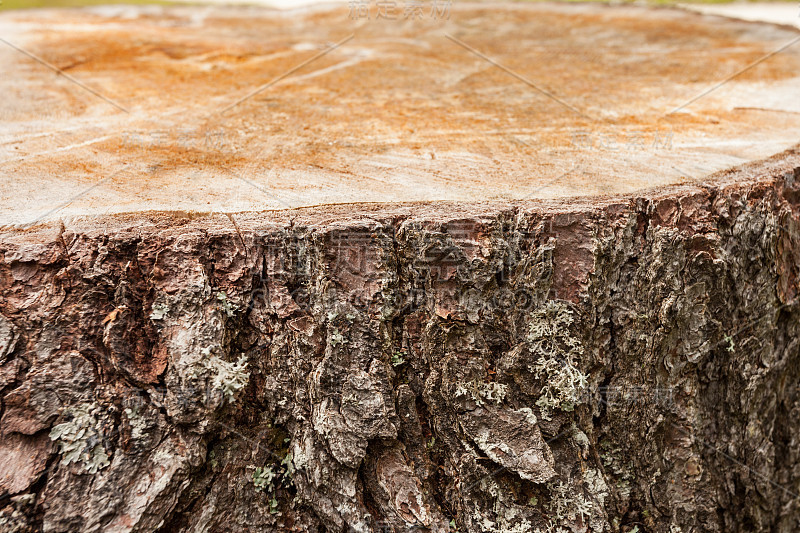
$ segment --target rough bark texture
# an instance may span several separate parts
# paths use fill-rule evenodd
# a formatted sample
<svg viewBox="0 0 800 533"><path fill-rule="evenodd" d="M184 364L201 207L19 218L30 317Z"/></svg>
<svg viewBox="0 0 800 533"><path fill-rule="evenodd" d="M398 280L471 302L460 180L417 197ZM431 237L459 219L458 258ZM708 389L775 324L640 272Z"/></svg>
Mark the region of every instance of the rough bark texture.
<svg viewBox="0 0 800 533"><path fill-rule="evenodd" d="M677 187L630 198L505 206L425 206L334 209L267 215L114 218L3 232L0 238L0 392L0 530L7 532L446 531L477 532L578 531L797 531L800 517L799 365L800 153L790 152L700 186Z"/></svg>

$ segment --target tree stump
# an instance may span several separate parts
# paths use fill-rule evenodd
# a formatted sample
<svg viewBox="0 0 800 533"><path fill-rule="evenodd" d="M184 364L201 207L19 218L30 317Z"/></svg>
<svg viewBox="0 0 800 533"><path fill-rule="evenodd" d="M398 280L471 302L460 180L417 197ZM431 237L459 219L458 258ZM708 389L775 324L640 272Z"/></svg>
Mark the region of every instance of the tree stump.
<svg viewBox="0 0 800 533"><path fill-rule="evenodd" d="M1 13L3 78L0 215L0 530L18 532L675 532L796 531L800 520L800 351L800 146L800 37L795 29L664 9L599 4L353 3L284 12L254 7L110 7Z"/></svg>

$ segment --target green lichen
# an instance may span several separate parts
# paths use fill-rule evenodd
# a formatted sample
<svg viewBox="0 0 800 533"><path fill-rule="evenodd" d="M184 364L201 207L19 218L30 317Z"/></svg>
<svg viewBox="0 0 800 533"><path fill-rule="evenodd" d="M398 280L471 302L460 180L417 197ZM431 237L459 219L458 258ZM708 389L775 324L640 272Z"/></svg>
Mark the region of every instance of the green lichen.
<svg viewBox="0 0 800 533"><path fill-rule="evenodd" d="M234 316L234 308L229 301L227 295L224 291L220 291L216 293L216 297L220 304L227 317L231 317Z"/></svg>
<svg viewBox="0 0 800 533"><path fill-rule="evenodd" d="M279 514L277 495L278 489L285 487L293 483L293 478L295 471L292 452L287 452L284 456L279 465L272 464L261 467L255 467L251 465L247 468L254 468L252 478L252 482L257 492L263 492L268 496L269 510L270 514Z"/></svg>
<svg viewBox="0 0 800 533"><path fill-rule="evenodd" d="M330 344L335 347L343 344L347 344L347 339L341 334L337 328L332 328L330 339Z"/></svg>
<svg viewBox="0 0 800 533"><path fill-rule="evenodd" d="M270 493L274 491L274 480L276 475L271 466L266 466L264 467L256 467L253 474L253 484L257 492L261 492L266 488Z"/></svg>
<svg viewBox="0 0 800 533"><path fill-rule="evenodd" d="M726 334L724 337L724 341L729 345L726 348L728 352L734 352L735 350L735 343L732 336Z"/></svg>
<svg viewBox="0 0 800 533"><path fill-rule="evenodd" d="M253 474L253 483L257 492L265 491L269 498L269 512L272 514L278 514L278 503L275 492L276 492L276 488L275 483L277 475L271 466L256 467Z"/></svg>
<svg viewBox="0 0 800 533"><path fill-rule="evenodd" d="M86 403L69 409L67 413L69 420L53 427L49 435L50 440L58 442L59 451L62 455L62 464L67 465L80 462L87 473L94 474L110 464L108 455L102 444L102 430L101 421L103 413L100 407L95 403Z"/></svg>
<svg viewBox="0 0 800 533"><path fill-rule="evenodd" d="M281 466L283 470L283 475L290 480L292 479L295 472L295 469L293 459L293 454L289 451L284 457L281 462Z"/></svg>
<svg viewBox="0 0 800 533"><path fill-rule="evenodd" d="M401 351L397 351L392 354L391 359L391 364L396 367L401 365L405 363L405 359L404 357L405 353Z"/></svg>

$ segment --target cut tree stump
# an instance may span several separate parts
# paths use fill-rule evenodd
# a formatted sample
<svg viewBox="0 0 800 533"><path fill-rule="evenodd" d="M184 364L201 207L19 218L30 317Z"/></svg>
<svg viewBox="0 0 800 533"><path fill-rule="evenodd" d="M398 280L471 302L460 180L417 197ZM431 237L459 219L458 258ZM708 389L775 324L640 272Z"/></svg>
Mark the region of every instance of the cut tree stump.
<svg viewBox="0 0 800 533"><path fill-rule="evenodd" d="M666 9L579 4L437 4L372 4L367 19L357 3L284 12L252 7L113 7L0 13L3 84L0 173L0 531L19 532L646 532L795 532L800 526L800 97L800 33L795 29Z"/></svg>

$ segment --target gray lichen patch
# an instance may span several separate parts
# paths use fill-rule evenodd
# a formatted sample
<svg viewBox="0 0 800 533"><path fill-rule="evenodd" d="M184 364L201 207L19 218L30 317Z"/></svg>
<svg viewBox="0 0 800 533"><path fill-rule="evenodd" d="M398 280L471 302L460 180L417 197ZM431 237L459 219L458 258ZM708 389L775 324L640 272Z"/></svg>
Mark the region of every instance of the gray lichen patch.
<svg viewBox="0 0 800 533"><path fill-rule="evenodd" d="M102 421L106 415L102 408L95 403L87 403L70 408L65 415L70 419L53 427L49 434L50 439L57 442L62 459L60 463L67 465L74 463L80 464L85 472L93 474L109 465L109 457L103 444Z"/></svg>
<svg viewBox="0 0 800 533"><path fill-rule="evenodd" d="M474 380L467 382L461 382L457 383L454 393L456 397L467 397L474 401L477 406L483 406L485 402L500 404L505 399L507 392L507 386L503 384L494 382L485 382Z"/></svg>
<svg viewBox="0 0 800 533"><path fill-rule="evenodd" d="M138 406L131 408L125 408L124 412L131 428L131 438L135 440L141 439L145 434L149 426L148 421L144 419L143 415L139 412L140 410Z"/></svg>
<svg viewBox="0 0 800 533"><path fill-rule="evenodd" d="M247 385L250 375L247 371L248 364L246 356L242 355L234 362L228 362L215 355L211 356L210 351L206 351L206 356L202 361L202 367L207 377L210 377L210 382L213 389L221 392L225 399L229 402L233 401L237 393Z"/></svg>
<svg viewBox="0 0 800 533"><path fill-rule="evenodd" d="M534 360L527 369L538 379L542 381L541 393L536 402L544 419L550 419L553 409L572 411L581 400L588 384L588 376L579 369L578 363L583 352L582 344L570 331L574 321L573 312L565 303L551 300L531 314L527 339L529 352Z"/></svg>
<svg viewBox="0 0 800 533"><path fill-rule="evenodd" d="M152 320L157 321L162 320L166 316L169 311L168 305L161 303L154 303L151 310L149 317Z"/></svg>

